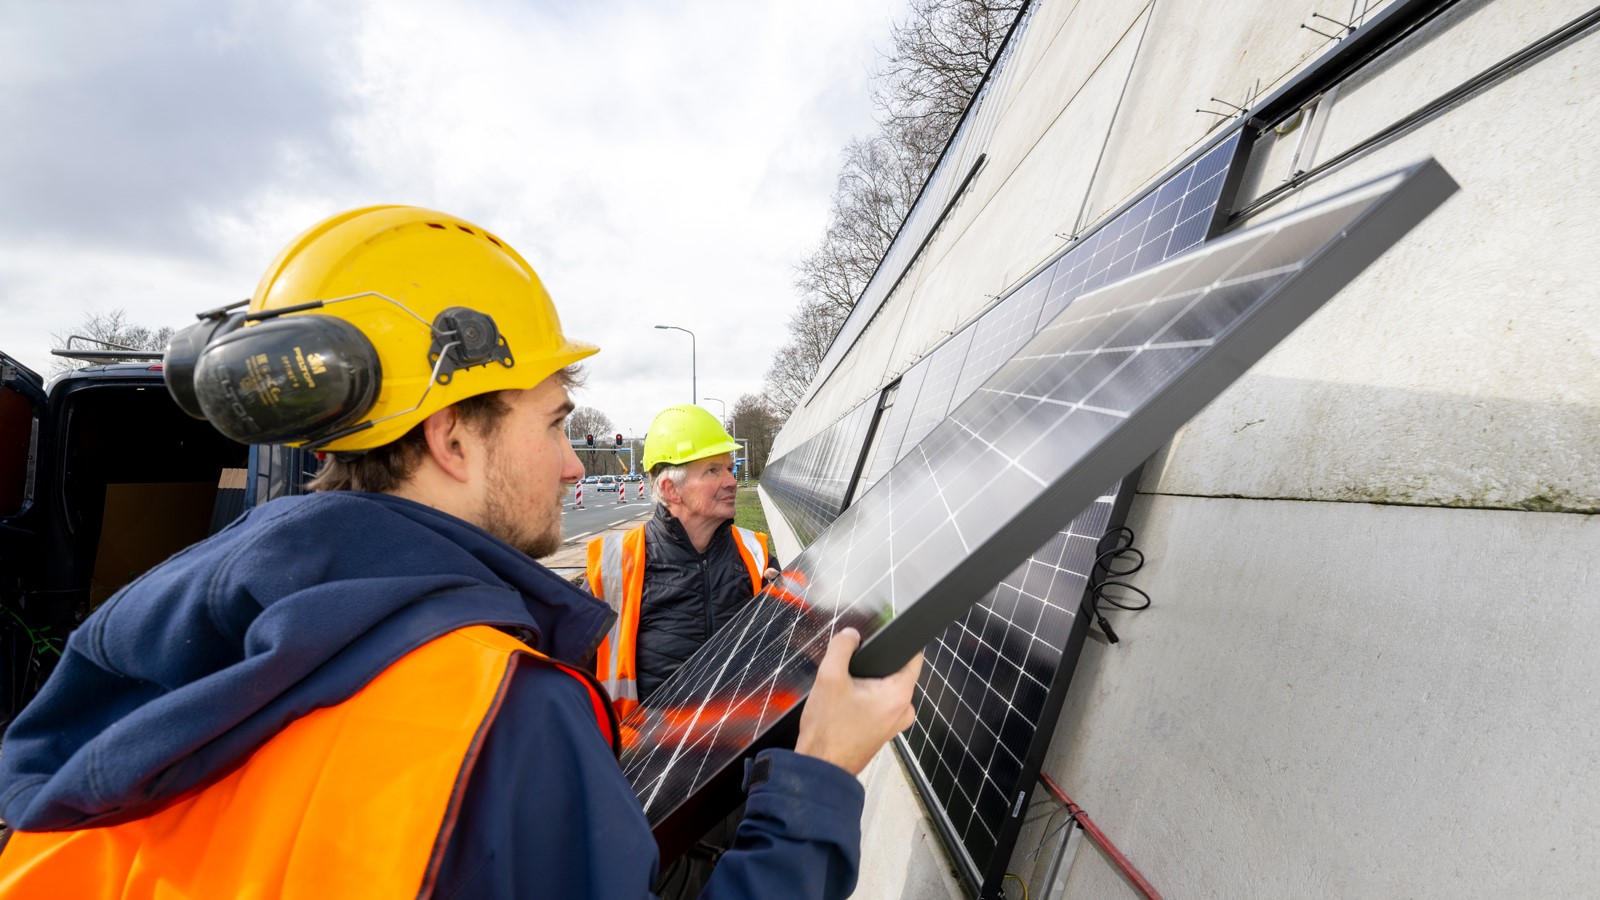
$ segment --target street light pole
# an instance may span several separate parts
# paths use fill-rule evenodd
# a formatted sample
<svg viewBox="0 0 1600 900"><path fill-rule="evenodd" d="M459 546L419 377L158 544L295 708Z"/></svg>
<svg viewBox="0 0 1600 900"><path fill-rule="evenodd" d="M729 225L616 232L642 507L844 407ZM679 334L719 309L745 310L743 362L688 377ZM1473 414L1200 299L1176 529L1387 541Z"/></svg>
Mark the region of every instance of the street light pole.
<svg viewBox="0 0 1600 900"><path fill-rule="evenodd" d="M691 403L698 404L696 378L696 359L695 336L692 331L678 326L664 325L655 325L655 329L670 330L679 330L691 336Z"/></svg>
<svg viewBox="0 0 1600 900"><path fill-rule="evenodd" d="M727 414L726 402L718 398L707 396L707 401L716 401L721 405L722 411L722 420L725 425L727 421Z"/></svg>

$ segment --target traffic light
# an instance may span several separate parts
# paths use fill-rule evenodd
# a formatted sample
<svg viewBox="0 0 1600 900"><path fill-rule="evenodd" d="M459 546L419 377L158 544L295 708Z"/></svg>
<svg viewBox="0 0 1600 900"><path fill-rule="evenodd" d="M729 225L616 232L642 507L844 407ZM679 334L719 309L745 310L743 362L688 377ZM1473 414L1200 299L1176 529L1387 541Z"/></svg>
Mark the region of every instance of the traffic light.
<svg viewBox="0 0 1600 900"><path fill-rule="evenodd" d="M619 433L615 435L615 446L621 447L623 443L623 435Z"/></svg>
<svg viewBox="0 0 1600 900"><path fill-rule="evenodd" d="M595 439L593 434L587 434L586 437L587 446L591 448L595 446Z"/></svg>

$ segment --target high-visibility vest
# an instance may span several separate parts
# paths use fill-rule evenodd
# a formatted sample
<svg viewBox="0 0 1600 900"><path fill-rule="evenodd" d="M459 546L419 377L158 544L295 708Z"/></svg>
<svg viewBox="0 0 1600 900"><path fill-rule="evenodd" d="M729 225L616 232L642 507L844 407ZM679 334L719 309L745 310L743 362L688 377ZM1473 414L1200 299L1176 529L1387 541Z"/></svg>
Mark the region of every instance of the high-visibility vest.
<svg viewBox="0 0 1600 900"><path fill-rule="evenodd" d="M645 566L645 524L621 533L610 533L588 543L587 581L594 595L606 601L617 614L616 620L597 650L596 676L609 693L619 719L626 718L639 704L636 661L637 635L642 603ZM732 525L732 538L751 578L752 596L760 592L770 556L768 535Z"/></svg>
<svg viewBox="0 0 1600 900"><path fill-rule="evenodd" d="M69 831L14 833L0 858L0 897L143 898L429 898L487 725L501 705L513 653L526 653L573 675L586 685L598 726L616 748L615 726L605 697L589 676L553 661L493 627L473 625L439 637L399 659L348 700L298 718L256 750L239 768L143 817L120 824Z"/></svg>

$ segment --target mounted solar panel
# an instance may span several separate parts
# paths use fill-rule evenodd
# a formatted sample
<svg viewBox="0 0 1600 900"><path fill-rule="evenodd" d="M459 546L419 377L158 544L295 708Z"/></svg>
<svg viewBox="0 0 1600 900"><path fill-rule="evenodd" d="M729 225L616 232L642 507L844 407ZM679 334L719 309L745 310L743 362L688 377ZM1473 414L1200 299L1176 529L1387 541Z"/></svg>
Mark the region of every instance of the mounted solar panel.
<svg viewBox="0 0 1600 900"><path fill-rule="evenodd" d="M885 423L886 432L866 466L864 486L870 487L941 420L945 412L965 398L1039 326L1088 289L1134 272L1195 246L1205 239L1239 145L1239 136L1234 134L1176 173L1129 208L1110 218L983 314L976 322L936 348L901 376L899 393ZM942 378L936 377L922 400L922 381L938 358L943 367L959 352L945 348L970 342L963 352L957 381L947 396ZM914 423L909 420L914 408L917 414Z"/></svg>
<svg viewBox="0 0 1600 900"><path fill-rule="evenodd" d="M1100 537L1121 526L1137 483L1137 470L1071 521L930 645L916 700L917 722L896 744L959 871L975 895L990 896L999 890L1022 822L1014 799L1031 791L1077 662L1088 621L1078 615L1087 591ZM957 407L1034 335L1046 305L1052 318L1093 285L1140 270L1191 248L1206 237L1239 143L1235 134L1178 171L1073 246L979 318L950 404Z"/></svg>
<svg viewBox="0 0 1600 900"><path fill-rule="evenodd" d="M902 446L920 388L929 367L928 359L923 359L906 371L895 384L892 402L885 411L878 426L879 435L873 452L865 468L863 484L857 495L865 492L885 474L899 458L899 448Z"/></svg>
<svg viewBox="0 0 1600 900"><path fill-rule="evenodd" d="M740 761L764 746L792 737L819 658L835 630L851 625L864 635L851 670L869 677L895 671L1059 530L1063 511L1086 510L1112 481L1150 453L1456 189L1441 167L1430 161L1217 241L1079 298L1047 325L794 560L788 570L698 652L624 723L632 736L621 761L668 860L736 804Z"/></svg>
<svg viewBox="0 0 1600 900"><path fill-rule="evenodd" d="M1102 548L1113 546L1104 537L1124 519L1137 482L1137 473L1099 498L928 645L919 685L916 722L895 744L964 878L976 895L988 896L1000 887L1021 822L1018 795L1026 797L1037 774L1090 621L1080 613L1089 574Z"/></svg>
<svg viewBox="0 0 1600 900"><path fill-rule="evenodd" d="M840 514L850 487L860 470L864 443L874 420L879 398L875 396L859 405L838 421L769 465L763 476L764 486L803 546L808 544Z"/></svg>
<svg viewBox="0 0 1600 900"><path fill-rule="evenodd" d="M928 368L914 405L899 452L899 459L903 457L937 426L945 418L977 325L973 323L964 328L929 355L926 359Z"/></svg>

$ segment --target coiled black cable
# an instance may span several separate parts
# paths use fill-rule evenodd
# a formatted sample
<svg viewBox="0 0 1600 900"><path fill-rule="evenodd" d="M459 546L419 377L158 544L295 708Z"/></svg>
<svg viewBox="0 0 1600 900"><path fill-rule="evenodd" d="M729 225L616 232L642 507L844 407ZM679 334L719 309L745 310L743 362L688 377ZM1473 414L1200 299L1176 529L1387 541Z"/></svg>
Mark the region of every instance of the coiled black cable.
<svg viewBox="0 0 1600 900"><path fill-rule="evenodd" d="M1121 579L1142 569L1145 562L1144 554L1134 546L1135 534L1131 528L1122 526L1106 532L1096 544L1097 555L1089 574L1089 585L1086 594L1089 609L1110 644L1121 642L1099 605L1103 602L1122 611L1141 611L1151 606L1151 597L1147 592ZM1142 599L1142 603L1134 601L1133 594ZM1106 546L1108 539L1112 546Z"/></svg>

